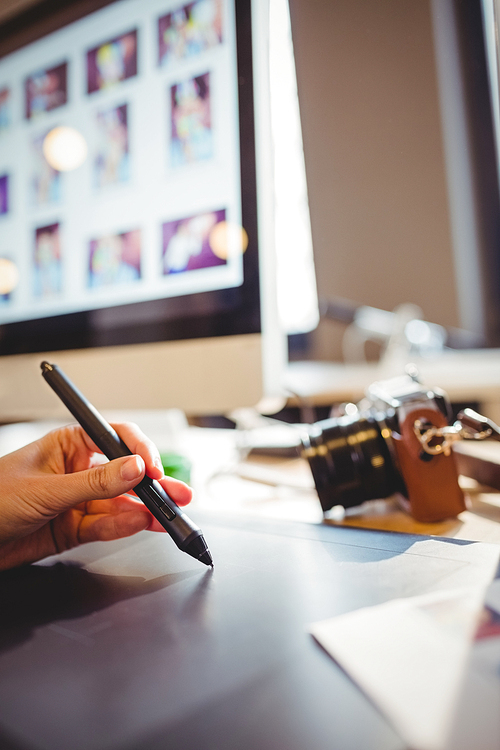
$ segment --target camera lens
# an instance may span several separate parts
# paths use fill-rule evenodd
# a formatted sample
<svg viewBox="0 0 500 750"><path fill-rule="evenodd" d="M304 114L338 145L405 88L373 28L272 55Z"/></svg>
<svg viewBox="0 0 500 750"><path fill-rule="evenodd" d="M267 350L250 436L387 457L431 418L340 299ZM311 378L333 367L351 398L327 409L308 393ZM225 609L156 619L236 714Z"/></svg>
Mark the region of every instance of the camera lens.
<svg viewBox="0 0 500 750"><path fill-rule="evenodd" d="M405 493L404 483L393 462L389 448L390 432L382 421L367 413L320 421L312 425L306 434L302 436L302 455L307 458L310 465L322 508L326 512L338 504L347 508L357 506L367 500L384 498L397 491Z"/></svg>

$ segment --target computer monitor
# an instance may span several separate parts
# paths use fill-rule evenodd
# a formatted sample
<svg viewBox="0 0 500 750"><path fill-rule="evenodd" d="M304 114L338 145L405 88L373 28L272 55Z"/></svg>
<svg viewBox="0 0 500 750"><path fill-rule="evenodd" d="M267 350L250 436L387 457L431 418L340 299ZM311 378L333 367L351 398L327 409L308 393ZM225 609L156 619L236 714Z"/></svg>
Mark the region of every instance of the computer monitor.
<svg viewBox="0 0 500 750"><path fill-rule="evenodd" d="M267 2L247 0L95 0L91 2L42 3L0 26L0 361L0 421L55 416L58 406L39 375L41 359L56 361L98 407L104 409L181 408L190 414L224 413L235 407L256 404L263 395L280 393L280 372L285 360L285 337L278 331L274 293L271 160L268 135L266 49ZM81 165L69 172L50 154L50 142L65 126L83 136L88 155Z"/></svg>

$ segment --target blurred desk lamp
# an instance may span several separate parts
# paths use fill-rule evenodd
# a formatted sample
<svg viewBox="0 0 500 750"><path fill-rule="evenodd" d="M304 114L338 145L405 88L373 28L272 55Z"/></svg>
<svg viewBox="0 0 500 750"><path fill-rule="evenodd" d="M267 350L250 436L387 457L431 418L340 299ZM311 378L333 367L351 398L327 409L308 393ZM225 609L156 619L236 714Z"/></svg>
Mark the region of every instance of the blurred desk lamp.
<svg viewBox="0 0 500 750"><path fill-rule="evenodd" d="M478 347L480 343L474 335L462 329L448 328L424 320L422 308L410 303L404 303L389 311L364 305L358 306L350 301L338 299L320 302L321 317L347 323L342 343L344 361L350 363L367 361L366 344L371 341L381 347L381 360L396 351L416 356L429 356L440 353L447 348L458 349Z"/></svg>

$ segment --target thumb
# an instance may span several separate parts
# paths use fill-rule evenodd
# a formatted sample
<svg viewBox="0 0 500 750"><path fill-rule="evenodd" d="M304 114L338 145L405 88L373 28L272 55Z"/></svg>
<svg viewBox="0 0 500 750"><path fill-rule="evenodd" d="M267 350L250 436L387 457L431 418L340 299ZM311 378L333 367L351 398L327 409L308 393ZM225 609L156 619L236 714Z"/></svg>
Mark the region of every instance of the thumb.
<svg viewBox="0 0 500 750"><path fill-rule="evenodd" d="M87 470L61 475L51 478L50 494L47 498L51 505L51 510L56 512L90 500L116 497L133 489L145 475L145 463L140 455L132 455L110 461Z"/></svg>

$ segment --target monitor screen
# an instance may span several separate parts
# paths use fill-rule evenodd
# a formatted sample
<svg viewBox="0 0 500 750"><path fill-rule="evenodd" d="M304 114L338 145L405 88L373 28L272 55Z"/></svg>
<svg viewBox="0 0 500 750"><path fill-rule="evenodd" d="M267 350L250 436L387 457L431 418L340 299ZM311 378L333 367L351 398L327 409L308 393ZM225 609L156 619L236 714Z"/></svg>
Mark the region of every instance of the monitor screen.
<svg viewBox="0 0 500 750"><path fill-rule="evenodd" d="M242 226L236 30L233 4L222 0L199 0L191 3L120 0L3 58L0 63L0 263L4 267L0 314L3 329L0 345L5 353L109 343L156 338L161 324L174 338L199 335L196 325L209 313L237 308L244 276L243 252L246 236L236 229ZM72 159L79 148L86 157L81 165L68 171L63 158ZM247 325L258 331L257 311ZM182 317L182 328L172 322ZM255 244L246 257L251 261Z"/></svg>
<svg viewBox="0 0 500 750"><path fill-rule="evenodd" d="M5 54L0 60L0 355L15 355L220 337L261 334L253 84L251 1L227 0L118 0Z"/></svg>

